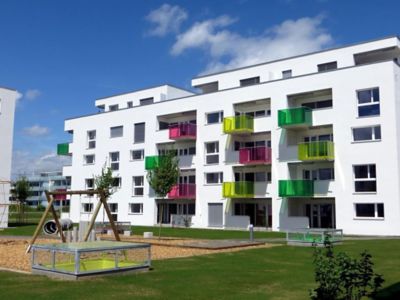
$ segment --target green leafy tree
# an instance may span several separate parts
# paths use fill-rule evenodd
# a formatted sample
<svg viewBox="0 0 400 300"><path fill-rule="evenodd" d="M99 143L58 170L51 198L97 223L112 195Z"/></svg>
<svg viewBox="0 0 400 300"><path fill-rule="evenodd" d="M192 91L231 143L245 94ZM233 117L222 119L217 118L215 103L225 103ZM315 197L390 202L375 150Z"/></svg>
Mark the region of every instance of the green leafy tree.
<svg viewBox="0 0 400 300"><path fill-rule="evenodd" d="M178 159L174 150L168 150L165 156L160 156L159 160L154 169L148 171L147 175L147 179L150 185L154 191L157 197L164 198L167 196L168 192L170 192L173 186L177 184L179 178L179 174ZM162 219L163 211L163 205L160 205L161 209L159 209L159 239L161 236Z"/></svg>
<svg viewBox="0 0 400 300"><path fill-rule="evenodd" d="M361 252L359 259L351 258L345 252L340 252L335 256L332 244L328 238L325 244L325 249L319 249L315 248L314 256L315 274L315 279L319 286L310 292L311 299L317 300L335 300L339 299L348 300L358 300L364 297L374 296L384 281L381 275L374 273L373 268L372 256L366 251Z"/></svg>
<svg viewBox="0 0 400 300"><path fill-rule="evenodd" d="M14 187L11 191L12 195L16 200L18 204L19 216L19 223L22 223L25 219L25 215L24 210L27 198L31 195L31 187L29 183L29 182L25 176L22 176L18 178L18 180L14 183Z"/></svg>
<svg viewBox="0 0 400 300"><path fill-rule="evenodd" d="M111 168L106 166L106 164L104 164L100 175L96 176L94 176L94 183L97 190L98 191L103 194L106 200L115 192L114 185L116 179L113 176Z"/></svg>

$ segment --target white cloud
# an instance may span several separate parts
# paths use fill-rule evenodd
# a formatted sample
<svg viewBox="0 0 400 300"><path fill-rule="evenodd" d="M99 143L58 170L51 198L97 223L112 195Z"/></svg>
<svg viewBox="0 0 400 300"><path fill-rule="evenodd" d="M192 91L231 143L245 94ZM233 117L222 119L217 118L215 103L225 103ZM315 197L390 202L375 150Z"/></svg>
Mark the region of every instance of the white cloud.
<svg viewBox="0 0 400 300"><path fill-rule="evenodd" d="M34 125L32 126L23 128L23 133L28 136L32 137L36 137L48 135L50 131L50 129L46 127L43 127L39 125Z"/></svg>
<svg viewBox="0 0 400 300"><path fill-rule="evenodd" d="M29 89L25 92L24 97L25 99L26 97L26 99L31 101L36 99L37 98L41 95L41 92L37 89Z"/></svg>
<svg viewBox="0 0 400 300"><path fill-rule="evenodd" d="M57 156L57 154L53 152L35 155L27 151L17 151L19 150L13 152L12 177L15 178L21 175L29 175L35 173L43 172L62 171L62 166L69 165L71 164L71 158L68 156Z"/></svg>
<svg viewBox="0 0 400 300"><path fill-rule="evenodd" d="M171 54L176 56L181 54L190 49L202 49L209 57L210 61L203 73L208 73L245 66L320 50L333 43L333 39L331 35L325 31L322 25L323 17L319 16L312 18L306 17L295 20L287 20L278 25L267 29L261 34L253 36L246 36L226 29L226 27L236 21L228 16L222 16L217 18L195 23L186 31L176 36L176 41L171 50Z"/></svg>
<svg viewBox="0 0 400 300"><path fill-rule="evenodd" d="M146 16L146 20L153 24L153 28L148 31L148 35L159 36L164 36L169 33L175 33L179 31L180 26L183 21L187 19L188 16L185 10L178 6L172 6L168 4L164 4L158 8L152 11Z"/></svg>

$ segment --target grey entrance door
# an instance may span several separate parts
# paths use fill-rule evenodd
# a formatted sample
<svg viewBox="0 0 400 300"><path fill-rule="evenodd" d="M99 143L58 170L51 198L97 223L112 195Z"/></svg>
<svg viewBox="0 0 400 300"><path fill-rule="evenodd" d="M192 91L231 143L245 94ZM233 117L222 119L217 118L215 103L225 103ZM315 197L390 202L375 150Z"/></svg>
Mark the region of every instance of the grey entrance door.
<svg viewBox="0 0 400 300"><path fill-rule="evenodd" d="M211 227L222 227L223 225L223 205L219 203L209 203L208 206L208 226Z"/></svg>

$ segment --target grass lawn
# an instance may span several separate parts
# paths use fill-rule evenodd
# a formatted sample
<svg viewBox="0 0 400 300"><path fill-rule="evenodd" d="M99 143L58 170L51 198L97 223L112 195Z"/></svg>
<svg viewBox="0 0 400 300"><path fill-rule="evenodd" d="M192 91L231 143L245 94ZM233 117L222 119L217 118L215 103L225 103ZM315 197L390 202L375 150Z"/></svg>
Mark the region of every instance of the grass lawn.
<svg viewBox="0 0 400 300"><path fill-rule="evenodd" d="M314 287L312 256L313 249L298 247L279 246L274 248L245 250L239 252L216 254L196 257L158 261L153 262L154 271L135 275L125 275L105 277L86 281L72 282L53 280L41 276L25 275L7 272L0 272L0 299L7 299L186 299L308 299L308 290ZM383 299L400 299L400 240L377 240L375 241L347 241L343 245L335 247L336 251L343 250L352 255L358 255L363 249L368 249L373 256L377 272L382 273L385 279L384 288L378 298Z"/></svg>

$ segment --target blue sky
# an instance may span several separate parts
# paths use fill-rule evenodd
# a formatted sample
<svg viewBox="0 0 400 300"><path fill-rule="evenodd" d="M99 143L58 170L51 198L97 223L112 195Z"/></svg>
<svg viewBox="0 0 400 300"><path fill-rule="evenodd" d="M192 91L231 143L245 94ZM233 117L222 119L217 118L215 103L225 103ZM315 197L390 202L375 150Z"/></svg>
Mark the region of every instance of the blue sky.
<svg viewBox="0 0 400 300"><path fill-rule="evenodd" d="M288 0L253 1L249 0L158 1L76 0L61 1L49 0L0 0L0 86L16 88L21 95L16 111L14 142L13 174L58 168L65 161L55 156L56 143L68 141L69 136L62 131L65 118L96 112L93 100L106 96L164 83L190 88L190 79L199 74L316 50L397 34L400 30L398 14L400 1Z"/></svg>

